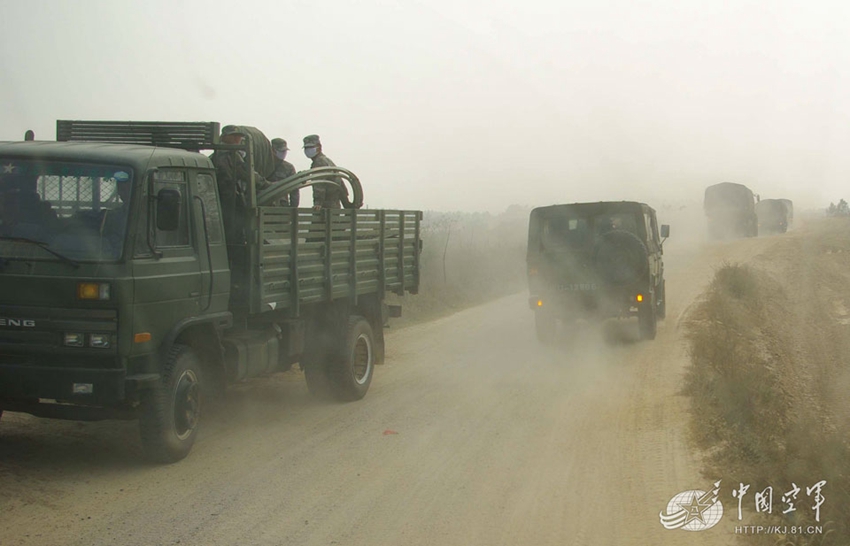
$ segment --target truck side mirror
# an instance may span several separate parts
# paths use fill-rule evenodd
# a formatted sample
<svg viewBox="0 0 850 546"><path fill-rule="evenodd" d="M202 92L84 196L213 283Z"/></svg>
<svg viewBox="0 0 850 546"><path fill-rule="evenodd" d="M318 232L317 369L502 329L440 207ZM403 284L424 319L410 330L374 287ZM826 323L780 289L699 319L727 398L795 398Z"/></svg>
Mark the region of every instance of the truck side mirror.
<svg viewBox="0 0 850 546"><path fill-rule="evenodd" d="M177 190L164 188L157 193L156 200L156 226L159 231L175 231L179 228L181 195Z"/></svg>
<svg viewBox="0 0 850 546"><path fill-rule="evenodd" d="M661 237L665 239L669 237L670 230L670 226L668 225L661 225L660 230Z"/></svg>

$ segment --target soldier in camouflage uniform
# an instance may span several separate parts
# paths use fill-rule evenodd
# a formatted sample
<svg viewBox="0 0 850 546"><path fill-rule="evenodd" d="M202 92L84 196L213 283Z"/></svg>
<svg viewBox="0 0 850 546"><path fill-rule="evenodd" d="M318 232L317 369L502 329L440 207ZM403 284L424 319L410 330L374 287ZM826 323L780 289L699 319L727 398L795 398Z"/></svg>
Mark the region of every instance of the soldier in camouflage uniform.
<svg viewBox="0 0 850 546"><path fill-rule="evenodd" d="M245 150L216 150L210 157L216 169L217 180L222 210L231 275L232 287L230 302L231 307L239 308L247 306L247 288L250 283L246 242L247 238L250 181L252 174ZM220 141L224 144L241 144L245 142L246 135L250 135L255 168L259 168L264 175L269 175L272 170L272 163L271 145L261 132L251 127L228 125L222 128ZM257 192L270 185L260 173L254 171L254 178Z"/></svg>
<svg viewBox="0 0 850 546"><path fill-rule="evenodd" d="M276 138L271 141L275 156L275 169L273 174L268 178L269 182L276 182L287 178L297 173L295 167L289 162L285 160L288 149L287 142L281 138ZM286 207L298 207L300 200L299 190L296 189L291 192L277 201L276 205Z"/></svg>
<svg viewBox="0 0 850 546"><path fill-rule="evenodd" d="M251 176L250 166L245 159L245 151L225 151L217 150L210 157L216 169L218 187L222 205L222 209L225 226L225 233L228 244L244 244L245 213L248 206L248 192ZM245 139L243 129L234 125L228 125L222 128L220 141L225 144L242 144ZM261 176L255 173L256 188L257 192L268 187L269 183Z"/></svg>
<svg viewBox="0 0 850 546"><path fill-rule="evenodd" d="M314 210L320 210L323 208L328 208L337 209L342 208L343 201L347 201L347 190L338 176L328 177L328 179L340 183L338 187L322 184L313 185L313 192ZM322 152L322 146L318 135L309 135L303 138L305 155L312 160L311 169L336 165Z"/></svg>
<svg viewBox="0 0 850 546"><path fill-rule="evenodd" d="M244 152L216 150L210 157L216 169L218 188L222 206L222 210L226 237L228 244L238 244L244 242L244 235L242 231L242 218L245 206L245 191L250 175L248 166L243 157ZM235 125L229 125L222 128L221 142L225 144L241 144L244 138Z"/></svg>

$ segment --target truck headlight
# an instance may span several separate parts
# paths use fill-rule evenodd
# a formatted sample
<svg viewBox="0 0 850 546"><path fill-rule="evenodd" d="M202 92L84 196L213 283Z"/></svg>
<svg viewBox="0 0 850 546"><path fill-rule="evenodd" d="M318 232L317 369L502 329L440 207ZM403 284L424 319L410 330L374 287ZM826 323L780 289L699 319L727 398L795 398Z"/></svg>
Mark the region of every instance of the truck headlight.
<svg viewBox="0 0 850 546"><path fill-rule="evenodd" d="M65 333L63 343L65 346L76 347L83 347L85 344L85 338L84 334L80 333Z"/></svg>
<svg viewBox="0 0 850 546"><path fill-rule="evenodd" d="M93 348L109 348L111 344L110 343L110 334L91 334L89 337L89 346Z"/></svg>

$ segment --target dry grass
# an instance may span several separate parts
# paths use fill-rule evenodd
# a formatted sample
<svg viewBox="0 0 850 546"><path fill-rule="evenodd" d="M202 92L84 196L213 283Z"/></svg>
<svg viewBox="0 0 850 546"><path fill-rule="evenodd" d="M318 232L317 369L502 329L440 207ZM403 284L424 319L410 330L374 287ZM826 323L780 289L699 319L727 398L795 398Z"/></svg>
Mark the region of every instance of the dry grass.
<svg viewBox="0 0 850 546"><path fill-rule="evenodd" d="M850 327L835 315L836 299L850 293L850 272L845 263L850 254L850 239L833 224L824 224L814 231L790 239L772 256L762 259L758 269L748 265L728 264L718 270L707 292L686 323L691 360L684 391L691 397L692 435L697 445L705 450L705 474L712 479L723 478L726 484L738 485L739 481L752 486L744 504L751 508L745 519L754 525L759 516L752 511L754 493L772 485L775 491L773 525L815 525L812 500L804 489L822 479L827 481L819 526L824 525L825 535L788 536L777 543L777 535L746 538L756 544L850 544L850 382ZM795 517L782 515L781 494L791 489L792 482L802 488Z"/></svg>

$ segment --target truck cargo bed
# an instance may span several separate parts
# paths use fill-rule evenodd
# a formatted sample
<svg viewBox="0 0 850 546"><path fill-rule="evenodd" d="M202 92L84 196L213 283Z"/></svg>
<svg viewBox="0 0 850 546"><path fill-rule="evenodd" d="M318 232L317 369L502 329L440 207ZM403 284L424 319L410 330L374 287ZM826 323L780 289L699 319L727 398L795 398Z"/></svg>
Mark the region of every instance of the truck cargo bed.
<svg viewBox="0 0 850 546"><path fill-rule="evenodd" d="M336 209L319 211L278 207L258 207L254 227L256 246L253 253L258 266L254 278L259 279L258 288L252 295L251 311L256 313L285 308L290 310L290 316L298 316L301 305L351 298L355 304L358 297L364 294L390 292L402 295L406 292L417 293L419 286L420 224L421 211Z"/></svg>

